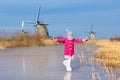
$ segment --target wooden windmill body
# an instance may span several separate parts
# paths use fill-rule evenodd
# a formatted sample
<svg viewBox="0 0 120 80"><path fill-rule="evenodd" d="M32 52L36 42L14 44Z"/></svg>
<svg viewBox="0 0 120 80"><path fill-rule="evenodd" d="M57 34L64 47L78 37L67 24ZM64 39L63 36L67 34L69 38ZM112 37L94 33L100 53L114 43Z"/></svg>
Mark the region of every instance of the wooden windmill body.
<svg viewBox="0 0 120 80"><path fill-rule="evenodd" d="M89 34L89 38L90 40L94 40L95 38L95 32L91 31Z"/></svg>
<svg viewBox="0 0 120 80"><path fill-rule="evenodd" d="M42 38L48 38L49 36L49 34L47 30L47 25L49 24L38 24L37 27L36 35L40 36Z"/></svg>

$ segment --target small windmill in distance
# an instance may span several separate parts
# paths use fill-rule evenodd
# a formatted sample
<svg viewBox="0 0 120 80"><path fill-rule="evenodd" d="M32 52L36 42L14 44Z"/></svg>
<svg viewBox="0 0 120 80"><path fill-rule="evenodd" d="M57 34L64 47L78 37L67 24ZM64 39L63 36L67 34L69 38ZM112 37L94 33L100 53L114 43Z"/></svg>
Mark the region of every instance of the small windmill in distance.
<svg viewBox="0 0 120 80"><path fill-rule="evenodd" d="M91 29L89 33L89 39L91 40L95 40L95 32L93 30L93 25L91 25Z"/></svg>
<svg viewBox="0 0 120 80"><path fill-rule="evenodd" d="M89 37L90 43L95 44L96 44L96 40L97 41L95 37L95 32L93 30L93 25L91 25L91 29L89 33Z"/></svg>
<svg viewBox="0 0 120 80"><path fill-rule="evenodd" d="M34 27L35 25L36 29L36 35L42 38L48 38L49 36L49 34L46 26L49 24L46 24L41 21L40 20L40 14L41 6L39 6L38 12L36 20L36 22L27 21L24 23L33 24Z"/></svg>
<svg viewBox="0 0 120 80"><path fill-rule="evenodd" d="M28 35L28 32L25 32L24 29L24 25L25 23L22 19L21 30L22 36L24 36Z"/></svg>

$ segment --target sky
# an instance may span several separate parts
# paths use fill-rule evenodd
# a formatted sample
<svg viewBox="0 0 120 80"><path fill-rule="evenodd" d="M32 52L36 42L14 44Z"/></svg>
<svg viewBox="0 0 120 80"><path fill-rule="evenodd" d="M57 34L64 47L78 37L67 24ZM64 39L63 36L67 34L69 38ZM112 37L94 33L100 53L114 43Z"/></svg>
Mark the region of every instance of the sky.
<svg viewBox="0 0 120 80"><path fill-rule="evenodd" d="M22 20L27 21L31 21L35 22L38 11L38 8L40 4L41 6L40 21L49 24L47 27L50 35L53 36L66 36L66 28L69 28L73 33L75 37L87 36L88 38L88 32L90 32L91 26L92 24L93 26L93 31L97 32L96 33L96 37L99 38L108 38L114 36L120 36L120 0L0 0L0 30L3 30L11 32L14 31L21 30L21 24ZM25 24L23 29L31 33L35 31L35 27L33 25L29 24Z"/></svg>

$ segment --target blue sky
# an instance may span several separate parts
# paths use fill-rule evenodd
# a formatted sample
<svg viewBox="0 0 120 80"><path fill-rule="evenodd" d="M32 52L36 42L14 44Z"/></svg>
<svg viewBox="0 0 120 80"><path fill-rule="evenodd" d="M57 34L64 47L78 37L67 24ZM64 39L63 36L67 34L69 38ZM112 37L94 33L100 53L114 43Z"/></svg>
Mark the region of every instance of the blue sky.
<svg viewBox="0 0 120 80"><path fill-rule="evenodd" d="M65 29L68 28L72 30L74 34L75 37L86 36L87 36L87 34L86 32L90 31L90 27L92 23L94 26L94 30L96 33L96 37L101 38L108 38L112 36L119 35L120 35L120 0L1 0L0 3L0 29L3 29L11 31L20 30L22 20L29 21L36 21L36 17L38 9L39 4L40 4L42 8L41 10L40 21L42 21L49 24L48 27L48 28L50 35L55 36L61 35L65 36L66 34ZM25 25L24 29L27 31L32 32L30 31L35 31L35 28L31 25L25 24Z"/></svg>

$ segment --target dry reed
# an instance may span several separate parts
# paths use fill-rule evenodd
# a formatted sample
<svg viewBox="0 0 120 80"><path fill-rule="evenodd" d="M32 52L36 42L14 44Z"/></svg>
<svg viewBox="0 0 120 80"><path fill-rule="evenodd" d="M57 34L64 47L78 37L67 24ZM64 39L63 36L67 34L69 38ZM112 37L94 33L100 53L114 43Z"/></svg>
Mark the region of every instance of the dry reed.
<svg viewBox="0 0 120 80"><path fill-rule="evenodd" d="M0 49L10 48L21 47L25 47L34 46L32 47L36 46L40 46L53 45L57 43L53 41L48 38L44 38L44 39L37 35L28 35L16 34L14 35L13 35L8 38L3 38L5 37L0 38Z"/></svg>
<svg viewBox="0 0 120 80"><path fill-rule="evenodd" d="M110 67L119 67L120 69L120 42L116 41L104 40L98 40L96 44L104 47L99 48L97 52L98 53L95 57L95 60L98 62L105 64L105 66Z"/></svg>

